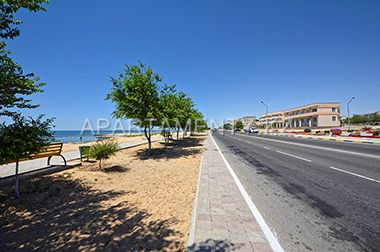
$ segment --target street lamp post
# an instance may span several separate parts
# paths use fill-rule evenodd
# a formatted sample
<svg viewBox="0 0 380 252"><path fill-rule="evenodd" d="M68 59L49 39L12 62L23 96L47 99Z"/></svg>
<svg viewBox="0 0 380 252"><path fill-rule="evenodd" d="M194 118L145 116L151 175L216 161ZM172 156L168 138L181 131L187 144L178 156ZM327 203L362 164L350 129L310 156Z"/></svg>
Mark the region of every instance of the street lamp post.
<svg viewBox="0 0 380 252"><path fill-rule="evenodd" d="M347 104L348 119L348 128L350 131L350 122L349 107L349 103L356 97L353 97Z"/></svg>
<svg viewBox="0 0 380 252"><path fill-rule="evenodd" d="M261 102L265 107L266 105L266 133L268 134L269 133L268 126L268 108L271 104L275 103L273 102L267 105L262 101Z"/></svg>

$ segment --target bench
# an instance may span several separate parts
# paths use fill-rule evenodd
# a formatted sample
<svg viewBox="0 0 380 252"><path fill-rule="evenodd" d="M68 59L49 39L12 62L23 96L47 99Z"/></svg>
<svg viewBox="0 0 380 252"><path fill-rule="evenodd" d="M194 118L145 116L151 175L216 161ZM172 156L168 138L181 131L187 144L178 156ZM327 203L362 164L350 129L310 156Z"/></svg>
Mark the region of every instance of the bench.
<svg viewBox="0 0 380 252"><path fill-rule="evenodd" d="M50 165L50 161L53 156L60 156L62 157L64 161L64 165L66 166L66 160L62 154L61 154L63 143L61 142L57 142L53 143L50 143L50 144L46 146L41 148L39 152L32 154L30 158L21 158L18 160L19 162L24 161L36 159L41 158L48 157L47 164L48 165ZM6 162L8 163L14 163L17 161L13 160L11 161Z"/></svg>

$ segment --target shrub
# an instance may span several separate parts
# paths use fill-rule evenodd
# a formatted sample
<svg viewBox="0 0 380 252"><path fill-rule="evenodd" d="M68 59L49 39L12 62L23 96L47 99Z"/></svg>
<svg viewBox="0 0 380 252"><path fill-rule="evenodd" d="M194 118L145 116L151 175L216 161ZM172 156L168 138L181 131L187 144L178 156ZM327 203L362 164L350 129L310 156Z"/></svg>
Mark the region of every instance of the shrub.
<svg viewBox="0 0 380 252"><path fill-rule="evenodd" d="M88 151L88 156L97 160L99 160L99 167L101 170L101 161L107 159L111 158L110 157L115 155L119 148L118 149L118 144L116 140L110 140L106 141L102 141L98 142L91 146L89 150Z"/></svg>
<svg viewBox="0 0 380 252"><path fill-rule="evenodd" d="M311 129L310 128L306 128L305 127L304 132L311 132Z"/></svg>
<svg viewBox="0 0 380 252"><path fill-rule="evenodd" d="M374 131L373 136L379 136L380 132L378 131Z"/></svg>
<svg viewBox="0 0 380 252"><path fill-rule="evenodd" d="M325 130L324 132L325 134L329 134L331 132L329 130Z"/></svg>
<svg viewBox="0 0 380 252"><path fill-rule="evenodd" d="M320 130L317 130L316 132L317 134L320 133Z"/></svg>

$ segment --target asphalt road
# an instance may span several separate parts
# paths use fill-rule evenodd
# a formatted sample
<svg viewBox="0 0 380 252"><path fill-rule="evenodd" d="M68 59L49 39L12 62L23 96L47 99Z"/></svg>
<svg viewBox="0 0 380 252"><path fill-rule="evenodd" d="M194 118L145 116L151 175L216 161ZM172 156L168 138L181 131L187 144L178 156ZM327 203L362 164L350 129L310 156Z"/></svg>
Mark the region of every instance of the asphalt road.
<svg viewBox="0 0 380 252"><path fill-rule="evenodd" d="M281 244L286 251L380 251L380 145L354 143L269 136L250 135L239 133L214 133L213 137L255 204L272 230L277 236Z"/></svg>

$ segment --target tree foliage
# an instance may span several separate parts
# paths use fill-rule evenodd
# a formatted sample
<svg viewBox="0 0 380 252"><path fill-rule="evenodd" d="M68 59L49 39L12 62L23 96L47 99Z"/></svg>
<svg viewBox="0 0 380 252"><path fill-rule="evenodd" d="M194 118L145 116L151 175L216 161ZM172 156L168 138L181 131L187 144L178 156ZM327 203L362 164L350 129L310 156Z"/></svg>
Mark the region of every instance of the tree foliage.
<svg viewBox="0 0 380 252"><path fill-rule="evenodd" d="M243 123L240 121L235 124L235 128L242 129L243 127Z"/></svg>
<svg viewBox="0 0 380 252"><path fill-rule="evenodd" d="M111 115L116 118L127 119L134 119L134 125L144 128L145 135L149 143L149 150L151 147L151 131L154 126L157 126L157 119L159 116L159 100L158 83L162 81L162 76L159 76L158 73L154 72L150 66L147 67L139 61L139 65L125 65L126 68L121 73L120 71L117 78L110 77L110 81L113 85L111 92L107 94L105 100L111 100L115 105L115 109Z"/></svg>
<svg viewBox="0 0 380 252"><path fill-rule="evenodd" d="M20 31L17 26L18 25L22 24L22 20L15 20L15 13L21 9L26 9L32 12L45 11L47 9L40 4L46 3L47 4L51 1L47 0L0 0L0 13L1 17L0 28L0 37L4 39L8 39L8 38L12 39L20 35Z"/></svg>
<svg viewBox="0 0 380 252"><path fill-rule="evenodd" d="M50 131L52 127L51 124L54 118L50 119L46 119L46 121L42 121L43 115L41 115L36 119L31 118L27 119L20 114L16 114L12 116L14 123L7 126L4 121L0 126L0 164L6 163L12 161L16 162L15 180L16 184L15 188L16 192L16 197L19 197L18 186L18 171L19 159L24 158L30 158L33 153L39 152L42 147L46 146L49 142L54 141L53 133Z"/></svg>
<svg viewBox="0 0 380 252"><path fill-rule="evenodd" d="M16 109L21 109L25 108L32 109L40 105L32 105L31 100L23 97L39 92L44 92L39 88L46 83L36 83L40 80L32 74L24 74L21 67L9 57L10 52L4 49L6 45L4 41L0 41L0 116L7 116L13 118L13 124L6 125L5 122L0 125L0 163L5 163L11 161L16 161L15 184L16 192L16 196L19 197L18 188L18 160L21 158L29 158L33 153L37 152L44 146L54 139L50 129L54 126L50 126L54 118L43 120L44 115L37 116L37 119L23 117ZM4 39L13 39L21 34L17 26L23 22L19 20L15 20L15 13L22 8L34 12L47 10L41 4L50 2L47 0L0 0L0 37Z"/></svg>
<svg viewBox="0 0 380 252"><path fill-rule="evenodd" d="M0 59L1 63L0 68L0 116L12 116L17 112L8 109L17 108L21 109L24 108L29 108L29 109L38 107L40 105L32 105L30 99L26 99L22 96L30 95L39 92L44 92L39 88L46 83L37 83L40 77L34 77L34 73L24 75L21 66L15 62L8 56L10 52L6 50L0 50Z"/></svg>

